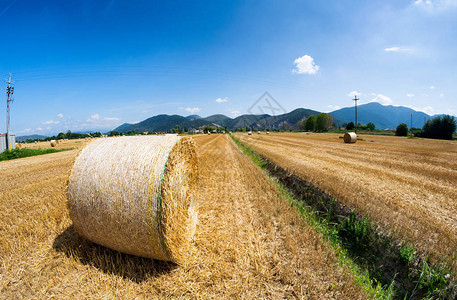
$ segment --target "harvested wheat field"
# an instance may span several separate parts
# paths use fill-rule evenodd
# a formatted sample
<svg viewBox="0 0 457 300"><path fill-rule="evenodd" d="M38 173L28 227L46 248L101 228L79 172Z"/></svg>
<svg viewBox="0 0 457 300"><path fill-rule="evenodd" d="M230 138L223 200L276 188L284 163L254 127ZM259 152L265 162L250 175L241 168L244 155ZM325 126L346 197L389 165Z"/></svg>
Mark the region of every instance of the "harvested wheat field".
<svg viewBox="0 0 457 300"><path fill-rule="evenodd" d="M235 136L274 163L286 169L323 190L339 201L373 220L387 232L391 231L395 237L418 245L419 252L426 255L431 255L434 261L445 260L453 273L457 275L457 142L437 140L415 139L387 136L358 136L364 140L353 144L344 144L337 134L304 134L288 133L253 136L239 133Z"/></svg>
<svg viewBox="0 0 457 300"><path fill-rule="evenodd" d="M78 151L74 150L10 161L0 162L0 294L2 299L23 298L171 298L263 298L362 299L368 297L346 267L339 265L336 255L315 230L307 226L302 217L283 200L272 181L240 151L227 135L196 136L199 175L196 196L199 207L199 222L195 233L191 258L180 265L127 255L92 243L77 235L72 225L66 203L66 182Z"/></svg>
<svg viewBox="0 0 457 300"><path fill-rule="evenodd" d="M62 149L75 148L82 147L88 144L91 140L92 139L73 139L69 140L57 140L58 142L57 149ZM36 149L41 148L43 149L48 148L52 148L51 143L50 141L44 141L46 142L28 143L21 143L22 147L23 148L27 148Z"/></svg>

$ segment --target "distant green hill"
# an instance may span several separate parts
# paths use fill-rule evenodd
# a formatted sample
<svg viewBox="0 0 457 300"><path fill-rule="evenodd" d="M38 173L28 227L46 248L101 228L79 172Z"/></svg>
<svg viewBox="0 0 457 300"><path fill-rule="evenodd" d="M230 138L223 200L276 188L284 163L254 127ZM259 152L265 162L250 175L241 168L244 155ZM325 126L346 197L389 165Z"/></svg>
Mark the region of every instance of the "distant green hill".
<svg viewBox="0 0 457 300"><path fill-rule="evenodd" d="M16 140L17 142L21 142L25 141L29 139L32 140L37 139L41 139L46 138L46 136L34 134L35 135L28 135L20 136L16 136Z"/></svg>
<svg viewBox="0 0 457 300"><path fill-rule="evenodd" d="M138 132L144 131L153 132L164 132L169 131L178 124L182 129L186 127L195 129L201 126L210 125L224 127L231 129L245 128L248 127L254 130L259 130L267 128L273 129L277 128L282 129L284 123L289 128L295 129L298 121L305 119L311 115L317 115L321 112L309 109L299 108L287 113L275 116L266 114L258 115L246 114L235 118L231 118L221 114L213 115L205 118L195 115L185 117L177 115L158 115L135 124L131 124L125 123L113 130L125 133L134 130ZM424 125L424 121L432 117L424 113L416 111L410 108L399 106L385 106L374 102L358 106L358 122L362 124L366 124L370 122L374 123L377 129L393 128L394 129L401 123L406 123L410 128L411 113L413 117L413 127L420 128ZM347 107L331 112L337 126L341 126L343 123L354 122L354 107Z"/></svg>
<svg viewBox="0 0 457 300"><path fill-rule="evenodd" d="M182 129L186 127L195 129L201 126L210 125L224 127L231 129L235 129L249 127L256 130L268 128L273 129L278 128L282 128L284 121L290 128L296 128L297 122L313 114L316 115L320 112L301 108L288 113L276 116L272 116L267 114L259 115L243 115L235 118L231 118L221 114L214 115L204 118L197 116L192 116L184 117L177 115L158 115L135 124L130 124L126 123L114 129L114 131L122 132L126 132L134 130L138 132L148 131L149 132L163 132L168 131L178 125Z"/></svg>
<svg viewBox="0 0 457 300"><path fill-rule="evenodd" d="M358 106L358 123L365 124L371 122L376 125L376 129L383 129L390 128L394 129L401 123L406 123L410 128L411 118L412 113L413 127L422 128L425 122L424 120L427 120L432 117L422 112L416 111L408 107L396 106L385 106L375 102L371 103L365 104ZM342 123L336 125L340 125L343 123L355 122L355 111L354 107L347 107L331 112L331 113L335 119L337 119Z"/></svg>

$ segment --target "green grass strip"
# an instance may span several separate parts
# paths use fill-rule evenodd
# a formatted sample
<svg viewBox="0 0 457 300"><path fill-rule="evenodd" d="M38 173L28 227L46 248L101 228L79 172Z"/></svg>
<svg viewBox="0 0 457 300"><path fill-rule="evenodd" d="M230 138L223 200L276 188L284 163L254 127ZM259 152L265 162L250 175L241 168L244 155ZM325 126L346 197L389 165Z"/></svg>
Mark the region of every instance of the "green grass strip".
<svg viewBox="0 0 457 300"><path fill-rule="evenodd" d="M72 149L56 149L52 148L40 149L31 149L23 148L21 149L14 149L10 151L6 150L4 152L0 153L0 161L4 161L9 160L21 158L46 154L60 152L70 150Z"/></svg>

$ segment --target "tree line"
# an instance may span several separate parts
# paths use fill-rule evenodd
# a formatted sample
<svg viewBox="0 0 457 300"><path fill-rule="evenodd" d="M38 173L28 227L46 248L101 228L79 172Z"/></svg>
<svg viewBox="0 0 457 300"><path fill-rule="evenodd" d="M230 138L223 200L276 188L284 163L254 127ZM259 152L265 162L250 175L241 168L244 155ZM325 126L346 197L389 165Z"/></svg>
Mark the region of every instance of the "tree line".
<svg viewBox="0 0 457 300"><path fill-rule="evenodd" d="M297 130L312 131L316 131L321 132L328 131L334 124L332 115L331 115L327 113L320 113L318 116L312 115L305 119L297 122Z"/></svg>
<svg viewBox="0 0 457 300"><path fill-rule="evenodd" d="M414 136L419 137L437 139L441 139L452 140L457 127L455 118L453 116L445 115L443 116L439 116L429 120L425 123L422 129L412 128L409 130ZM397 126L396 131L396 136L408 136L408 127L406 123L402 123Z"/></svg>

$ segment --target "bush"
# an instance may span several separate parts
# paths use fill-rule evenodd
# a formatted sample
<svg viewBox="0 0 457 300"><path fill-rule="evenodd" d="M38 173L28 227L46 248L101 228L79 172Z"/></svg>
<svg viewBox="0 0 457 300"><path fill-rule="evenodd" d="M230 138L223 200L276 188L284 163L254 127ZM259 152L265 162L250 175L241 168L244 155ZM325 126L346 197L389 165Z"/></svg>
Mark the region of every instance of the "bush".
<svg viewBox="0 0 457 300"><path fill-rule="evenodd" d="M395 135L398 136L407 136L408 134L408 129L407 124L403 123L402 123L398 125L396 129Z"/></svg>
<svg viewBox="0 0 457 300"><path fill-rule="evenodd" d="M367 129L371 130L371 131L375 130L375 124L371 122L370 122L366 124Z"/></svg>
<svg viewBox="0 0 457 300"><path fill-rule="evenodd" d="M347 130L352 130L356 127L355 126L353 122L349 122L346 127Z"/></svg>

